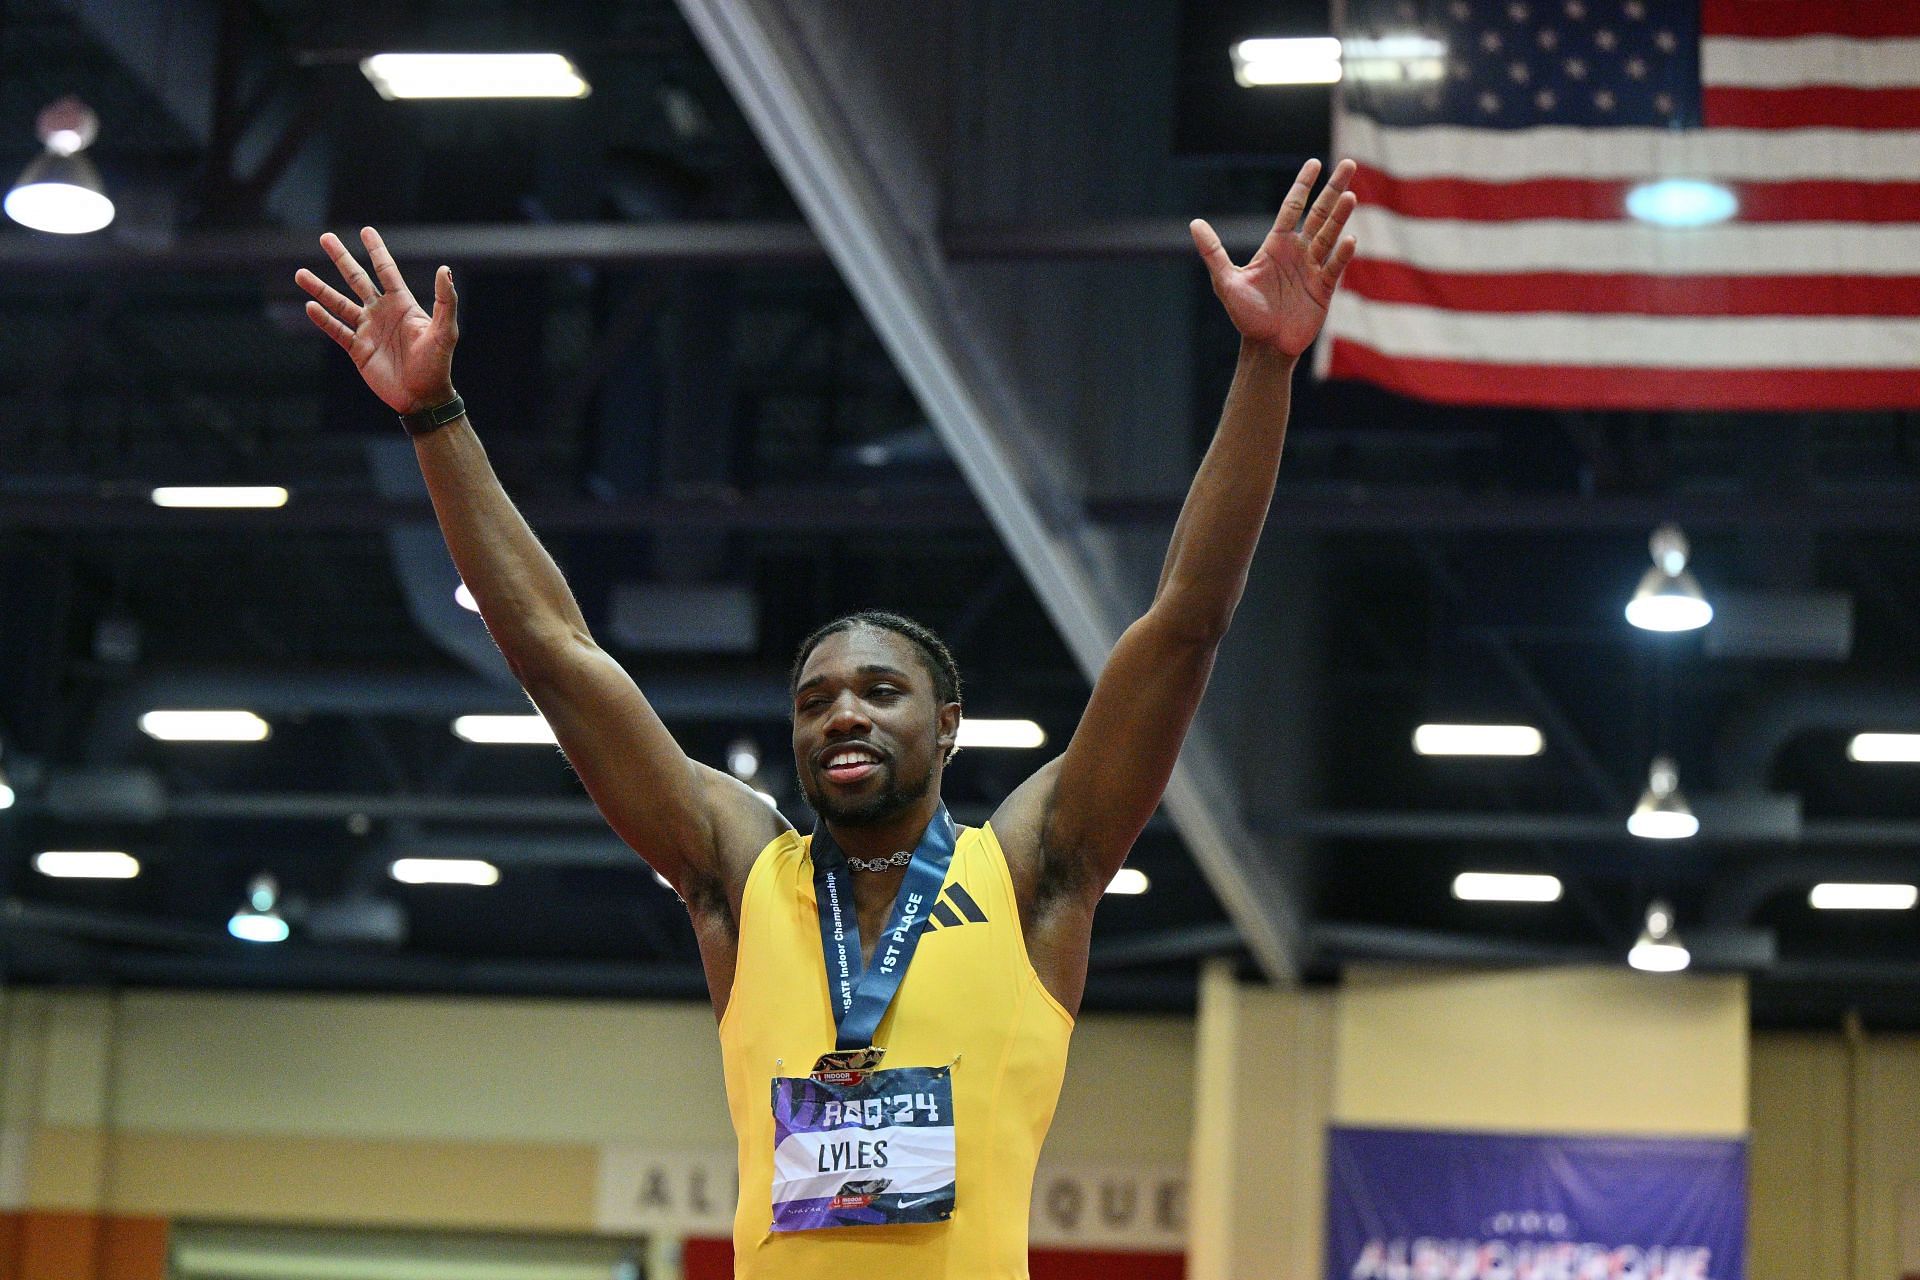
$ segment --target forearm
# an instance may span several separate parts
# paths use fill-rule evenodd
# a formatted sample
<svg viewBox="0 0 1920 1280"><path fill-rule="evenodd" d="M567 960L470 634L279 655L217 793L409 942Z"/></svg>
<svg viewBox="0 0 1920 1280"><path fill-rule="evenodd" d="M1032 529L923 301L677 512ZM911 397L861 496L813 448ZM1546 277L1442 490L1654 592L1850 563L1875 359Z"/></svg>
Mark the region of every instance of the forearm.
<svg viewBox="0 0 1920 1280"><path fill-rule="evenodd" d="M416 454L442 531L453 560L495 640L516 671L538 662L543 649L559 639L588 634L585 622L561 572L504 491L469 420L464 416L443 427L414 439Z"/></svg>
<svg viewBox="0 0 1920 1280"><path fill-rule="evenodd" d="M1224 632L1239 601L1273 493L1290 407L1291 379L1297 358L1245 341L1217 430L1194 478L1174 530L1152 609L1165 612L1182 626L1216 636Z"/></svg>

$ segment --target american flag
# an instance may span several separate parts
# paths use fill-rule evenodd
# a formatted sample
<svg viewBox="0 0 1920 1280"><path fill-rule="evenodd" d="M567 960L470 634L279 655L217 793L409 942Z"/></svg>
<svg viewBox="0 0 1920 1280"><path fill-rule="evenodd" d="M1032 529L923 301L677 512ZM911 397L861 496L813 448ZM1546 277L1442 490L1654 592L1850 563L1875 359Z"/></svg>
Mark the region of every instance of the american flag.
<svg viewBox="0 0 1920 1280"><path fill-rule="evenodd" d="M1411 396L1457 403L1627 409L1860 409L1920 407L1920 0L1346 0L1341 33L1348 42L1417 34L1440 43L1438 80L1356 79L1351 64L1335 115L1335 153L1359 160L1358 256L1348 269L1317 358L1323 375L1366 379ZM1627 195L1648 182L1699 179L1728 188L1739 203L1731 220L1690 229L1656 226L1628 215Z"/></svg>

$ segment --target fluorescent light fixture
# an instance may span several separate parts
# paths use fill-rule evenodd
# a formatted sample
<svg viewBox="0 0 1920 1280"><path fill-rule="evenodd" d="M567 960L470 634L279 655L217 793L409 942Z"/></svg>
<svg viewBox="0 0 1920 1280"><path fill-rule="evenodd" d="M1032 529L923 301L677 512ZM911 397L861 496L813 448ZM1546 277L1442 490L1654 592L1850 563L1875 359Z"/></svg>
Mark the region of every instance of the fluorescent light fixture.
<svg viewBox="0 0 1920 1280"><path fill-rule="evenodd" d="M554 745L557 740L550 725L539 715L489 715L462 715L454 720L452 728L456 735L468 742L487 745Z"/></svg>
<svg viewBox="0 0 1920 1280"><path fill-rule="evenodd" d="M479 607L468 586L462 580L456 588L454 595L455 602L462 608L471 612L479 613Z"/></svg>
<svg viewBox="0 0 1920 1280"><path fill-rule="evenodd" d="M1676 972L1686 969L1690 963L1690 952L1681 942L1675 927L1672 909L1665 903L1657 900L1649 906L1644 929L1628 954L1628 962L1634 968L1649 972Z"/></svg>
<svg viewBox="0 0 1920 1280"><path fill-rule="evenodd" d="M1731 219L1739 209L1737 199L1726 186L1704 181L1675 179L1645 184L1631 190L1626 199L1628 213L1642 221L1667 228L1693 228L1717 224Z"/></svg>
<svg viewBox="0 0 1920 1280"><path fill-rule="evenodd" d="M1416 753L1426 756L1534 756L1543 750L1543 737L1535 727L1525 725L1428 723L1418 726L1412 736Z"/></svg>
<svg viewBox="0 0 1920 1280"><path fill-rule="evenodd" d="M408 857L398 859L390 864L389 873L394 880L409 884L434 884L488 886L497 884L500 871L492 864L481 860Z"/></svg>
<svg viewBox="0 0 1920 1280"><path fill-rule="evenodd" d="M1813 908L1828 910L1911 910L1920 898L1920 889L1911 884L1886 884L1830 882L1817 884L1810 891L1809 902Z"/></svg>
<svg viewBox="0 0 1920 1280"><path fill-rule="evenodd" d="M1354 81L1381 84L1404 83L1432 83L1444 79L1447 47L1443 41L1431 37L1408 33L1372 38L1352 38L1342 43L1341 58L1345 77Z"/></svg>
<svg viewBox="0 0 1920 1280"><path fill-rule="evenodd" d="M1553 875L1476 872L1464 872L1455 877L1452 887L1453 897L1463 901L1548 902L1558 901L1562 895L1562 882Z"/></svg>
<svg viewBox="0 0 1920 1280"><path fill-rule="evenodd" d="M1858 762L1920 763L1920 734L1892 733L1859 733L1850 741L1847 751L1848 759Z"/></svg>
<svg viewBox="0 0 1920 1280"><path fill-rule="evenodd" d="M361 60L361 70L384 99L584 98L591 88L569 58L557 53L381 53Z"/></svg>
<svg viewBox="0 0 1920 1280"><path fill-rule="evenodd" d="M1144 894L1150 886L1150 882L1145 873L1135 868L1124 867L1116 873L1105 892L1128 896Z"/></svg>
<svg viewBox="0 0 1920 1280"><path fill-rule="evenodd" d="M1257 38L1240 40L1230 50L1236 82L1243 87L1338 83L1342 76L1340 40L1332 37L1305 37L1301 38Z"/></svg>
<svg viewBox="0 0 1920 1280"><path fill-rule="evenodd" d="M0 774L0 812L11 808L16 803L16 793L4 776Z"/></svg>
<svg viewBox="0 0 1920 1280"><path fill-rule="evenodd" d="M737 778L749 781L760 772L761 758L757 743L752 738L742 737L733 741L727 749L727 770Z"/></svg>
<svg viewBox="0 0 1920 1280"><path fill-rule="evenodd" d="M154 710L140 715L138 725L150 737L164 741L249 742L262 741L270 736L271 728L267 721L251 711L241 710Z"/></svg>
<svg viewBox="0 0 1920 1280"><path fill-rule="evenodd" d="M32 864L40 874L55 878L131 879L139 874L140 865L137 859L121 851L46 851L36 855Z"/></svg>
<svg viewBox="0 0 1920 1280"><path fill-rule="evenodd" d="M963 717L957 735L957 746L965 748L1037 748L1046 742L1046 733L1035 721L1020 719L979 719Z"/></svg>
<svg viewBox="0 0 1920 1280"><path fill-rule="evenodd" d="M205 509L279 508L287 504L288 490L278 486L164 486L154 488L151 495L153 503L159 507Z"/></svg>

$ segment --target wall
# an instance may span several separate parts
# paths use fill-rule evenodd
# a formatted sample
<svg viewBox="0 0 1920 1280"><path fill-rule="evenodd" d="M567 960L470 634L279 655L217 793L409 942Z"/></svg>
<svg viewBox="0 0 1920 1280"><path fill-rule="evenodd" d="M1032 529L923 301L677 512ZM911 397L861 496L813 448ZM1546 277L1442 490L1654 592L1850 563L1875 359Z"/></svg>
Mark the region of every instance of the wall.
<svg viewBox="0 0 1920 1280"><path fill-rule="evenodd" d="M601 1151L618 1143L732 1161L713 1018L704 1006L280 995L0 991L0 1278L154 1280L164 1257L165 1222L178 1218L581 1232L596 1230ZM1064 1163L1181 1165L1191 1129L1193 1032L1186 1018L1088 1016L1077 1030L1063 1097L1041 1169ZM1145 1088L1158 1100L1116 1122L1109 1101ZM137 1256L127 1264L103 1262L125 1239Z"/></svg>
<svg viewBox="0 0 1920 1280"><path fill-rule="evenodd" d="M1812 1275L1847 1280L1891 1280L1920 1271L1920 1167L1920 1036L1873 1036L1855 1033L1756 1033L1753 1038L1753 1125L1750 1200L1750 1280L1795 1280Z"/></svg>

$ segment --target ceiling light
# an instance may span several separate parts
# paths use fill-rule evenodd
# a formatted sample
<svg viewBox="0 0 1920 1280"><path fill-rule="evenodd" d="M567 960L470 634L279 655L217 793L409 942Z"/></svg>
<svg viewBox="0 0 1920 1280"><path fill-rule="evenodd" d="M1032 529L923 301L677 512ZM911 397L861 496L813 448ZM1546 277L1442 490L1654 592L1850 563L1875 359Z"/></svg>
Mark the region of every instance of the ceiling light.
<svg viewBox="0 0 1920 1280"><path fill-rule="evenodd" d="M1125 867L1117 872L1106 889L1105 893L1124 895L1143 895L1151 885L1145 873L1135 868Z"/></svg>
<svg viewBox="0 0 1920 1280"><path fill-rule="evenodd" d="M1677 769L1670 756L1657 756L1651 764L1648 787L1627 822L1630 834L1647 839L1681 839L1695 836L1699 823L1678 786Z"/></svg>
<svg viewBox="0 0 1920 1280"><path fill-rule="evenodd" d="M557 740L550 726L541 715L488 715L462 715L454 720L452 730L457 736L471 743L490 745L554 745Z"/></svg>
<svg viewBox="0 0 1920 1280"><path fill-rule="evenodd" d="M57 878L128 879L139 875L140 867L138 860L121 851L47 851L36 855L32 864L41 875Z"/></svg>
<svg viewBox="0 0 1920 1280"><path fill-rule="evenodd" d="M738 779L749 780L759 773L761 762L759 747L751 738L742 737L735 740L727 749L727 769Z"/></svg>
<svg viewBox="0 0 1920 1280"><path fill-rule="evenodd" d="M1330 84L1339 82L1342 77L1340 40L1332 37L1306 37L1302 38L1257 38L1241 40L1232 46L1230 52L1236 82L1243 87L1307 84Z"/></svg>
<svg viewBox="0 0 1920 1280"><path fill-rule="evenodd" d="M1342 43L1341 56L1344 78L1382 86L1400 83L1429 83L1445 79L1447 46L1444 42L1429 36L1407 33L1371 38L1349 38Z"/></svg>
<svg viewBox="0 0 1920 1280"><path fill-rule="evenodd" d="M242 940L261 943L278 943L288 939L290 930L279 910L279 885L272 875L261 873L250 882L246 900L228 921L228 930L231 935Z"/></svg>
<svg viewBox="0 0 1920 1280"><path fill-rule="evenodd" d="M115 210L97 170L81 152L97 137L98 121L92 110L76 98L66 97L44 108L35 124L45 148L41 155L30 161L4 199L4 210L11 219L31 229L60 234L83 234L98 231L112 222Z"/></svg>
<svg viewBox="0 0 1920 1280"><path fill-rule="evenodd" d="M1543 737L1535 727L1524 725L1479 724L1435 724L1418 725L1412 737L1416 753L1426 756L1531 756L1543 751Z"/></svg>
<svg viewBox="0 0 1920 1280"><path fill-rule="evenodd" d="M140 715L138 722L140 729L153 738L164 741L242 742L262 741L270 736L271 728L267 721L251 711L241 710L154 710Z"/></svg>
<svg viewBox="0 0 1920 1280"><path fill-rule="evenodd" d="M1810 891L1809 902L1813 908L1829 910L1912 910L1920 896L1920 889L1911 884L1886 884L1830 882L1817 884Z"/></svg>
<svg viewBox="0 0 1920 1280"><path fill-rule="evenodd" d="M1047 739L1045 731L1034 721L1022 719L979 719L963 717L957 733L957 746L964 748L1036 748L1044 744Z"/></svg>
<svg viewBox="0 0 1920 1280"><path fill-rule="evenodd" d="M288 499L288 489L276 486L165 486L153 488L151 496L155 506L172 508L214 509L275 508L284 506Z"/></svg>
<svg viewBox="0 0 1920 1280"><path fill-rule="evenodd" d="M1682 943L1674 927L1672 908L1662 901L1655 901L1649 907L1644 928L1628 955L1629 964L1634 968L1650 972L1675 972L1686 969L1690 963L1690 953Z"/></svg>
<svg viewBox="0 0 1920 1280"><path fill-rule="evenodd" d="M499 882L499 871L493 864L480 860L407 857L398 859L390 864L389 873L394 880L409 884L436 884L490 886Z"/></svg>
<svg viewBox="0 0 1920 1280"><path fill-rule="evenodd" d="M1541 874L1519 874L1476 872L1464 872L1454 877L1452 895L1461 901L1550 902L1558 901L1562 895L1562 884L1556 876Z"/></svg>
<svg viewBox="0 0 1920 1280"><path fill-rule="evenodd" d="M1625 612L1628 621L1638 628L1657 631L1684 631L1705 626L1713 617L1713 609L1705 600L1698 582L1687 569L1689 550L1685 536L1675 525L1662 525L1652 533L1649 544L1654 565L1643 576Z"/></svg>
<svg viewBox="0 0 1920 1280"><path fill-rule="evenodd" d="M475 613L479 613L479 607L468 586L462 581L457 586L454 595L455 602L462 608Z"/></svg>
<svg viewBox="0 0 1920 1280"><path fill-rule="evenodd" d="M384 99L536 98L583 99L591 89L571 60L558 53L381 53L361 60L361 70Z"/></svg>
<svg viewBox="0 0 1920 1280"><path fill-rule="evenodd" d="M15 804L16 794L5 772L0 769L0 812L9 809Z"/></svg>
<svg viewBox="0 0 1920 1280"><path fill-rule="evenodd" d="M1660 226L1674 228L1692 228L1716 224L1731 219L1738 210L1738 200L1728 188L1716 183L1694 180L1666 180L1637 186L1627 194L1626 203L1628 212L1637 219Z"/></svg>
<svg viewBox="0 0 1920 1280"><path fill-rule="evenodd" d="M1847 751L1848 759L1858 762L1879 762L1920 763L1920 734L1886 733L1859 733L1850 741Z"/></svg>

